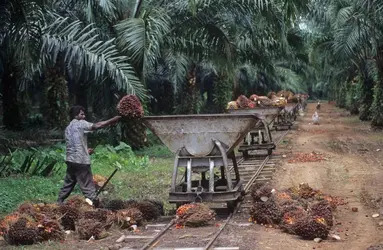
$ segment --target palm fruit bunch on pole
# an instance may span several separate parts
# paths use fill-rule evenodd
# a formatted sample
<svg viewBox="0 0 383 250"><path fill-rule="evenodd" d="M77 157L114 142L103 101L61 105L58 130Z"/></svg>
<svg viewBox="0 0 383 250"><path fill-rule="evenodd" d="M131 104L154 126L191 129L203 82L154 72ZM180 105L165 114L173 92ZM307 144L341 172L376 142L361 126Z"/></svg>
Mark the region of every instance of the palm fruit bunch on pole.
<svg viewBox="0 0 383 250"><path fill-rule="evenodd" d="M125 95L119 102L117 106L118 113L123 117L125 118L132 119L138 119L143 117L144 116L144 112L143 107L139 99L134 95Z"/></svg>
<svg viewBox="0 0 383 250"><path fill-rule="evenodd" d="M142 105L139 99L134 95L125 95L119 102L117 106L117 111L122 117L123 122L121 126L122 133L122 141L124 141L128 144L134 149L138 149L147 146L146 129L145 125L143 124L141 119L144 115L144 110Z"/></svg>
<svg viewBox="0 0 383 250"><path fill-rule="evenodd" d="M214 211L204 204L200 203L194 203L190 204L186 204L179 207L176 212L176 228L191 227L199 227L207 225L210 221L214 219L216 215Z"/></svg>

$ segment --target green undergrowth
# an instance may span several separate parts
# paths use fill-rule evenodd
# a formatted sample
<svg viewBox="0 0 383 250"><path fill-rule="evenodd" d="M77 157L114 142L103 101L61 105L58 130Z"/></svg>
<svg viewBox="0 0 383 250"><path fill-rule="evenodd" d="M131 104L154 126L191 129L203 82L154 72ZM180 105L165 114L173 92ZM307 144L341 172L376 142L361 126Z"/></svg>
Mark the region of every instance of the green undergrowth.
<svg viewBox="0 0 383 250"><path fill-rule="evenodd" d="M140 198L147 198L160 200L165 203L165 209L174 208L167 201L173 162L172 154L164 149L164 146L154 146L141 151L137 153L132 151L130 147L123 143L115 147L108 145L99 145L92 156L92 168L93 174L99 174L108 178L117 167L118 170L110 182L114 188L106 194L104 193L100 194L100 198L142 199ZM47 177L37 176L32 176L24 174L15 174L4 178L0 178L0 217L14 210L20 204L26 201L39 202L55 202L59 191L62 185L65 174L65 165L63 152L65 152L65 144L58 144L51 148L36 149L43 152L55 151L55 158L59 167L56 172ZM81 193L77 185L72 194L77 194ZM57 158L57 154L62 156Z"/></svg>

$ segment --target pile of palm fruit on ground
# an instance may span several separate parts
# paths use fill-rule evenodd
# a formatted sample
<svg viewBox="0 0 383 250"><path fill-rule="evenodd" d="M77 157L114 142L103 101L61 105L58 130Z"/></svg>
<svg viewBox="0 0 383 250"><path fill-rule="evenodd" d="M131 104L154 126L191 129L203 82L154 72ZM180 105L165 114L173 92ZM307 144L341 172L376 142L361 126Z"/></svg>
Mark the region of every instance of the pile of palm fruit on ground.
<svg viewBox="0 0 383 250"><path fill-rule="evenodd" d="M324 194L320 191L312 188L306 183L303 183L298 186L292 187L285 190L278 191L274 189L268 184L260 184L253 187L251 191L251 195L253 199L253 205L250 211L250 220L256 223L273 226L281 229L288 233L300 236L301 238L311 240L317 238L326 239L334 223L333 212L337 206L345 204L343 200Z"/></svg>
<svg viewBox="0 0 383 250"><path fill-rule="evenodd" d="M192 203L190 204L186 204L179 207L176 212L176 228L193 227L199 227L208 225L210 221L214 220L216 215L214 211L210 209L207 205L200 203Z"/></svg>
<svg viewBox="0 0 383 250"><path fill-rule="evenodd" d="M274 92L269 92L267 96L261 96L254 94L248 98L244 95L238 96L237 100L229 102L227 105L227 109L242 109L260 107L284 107L288 103L298 103L304 95L300 94L295 94L290 91L282 90L276 93Z"/></svg>
<svg viewBox="0 0 383 250"><path fill-rule="evenodd" d="M69 232L73 230L78 238L84 240L105 238L108 234L107 231L113 228L135 230L146 221L154 220L163 214L163 204L157 201L149 200L135 201L137 200L106 200L101 202L100 208L95 208L91 206L80 196L73 196L63 205L39 203L35 204L27 202L22 204L13 212L0 220L0 235L5 239L8 244L15 245L24 245L33 244L45 241L64 240Z"/></svg>

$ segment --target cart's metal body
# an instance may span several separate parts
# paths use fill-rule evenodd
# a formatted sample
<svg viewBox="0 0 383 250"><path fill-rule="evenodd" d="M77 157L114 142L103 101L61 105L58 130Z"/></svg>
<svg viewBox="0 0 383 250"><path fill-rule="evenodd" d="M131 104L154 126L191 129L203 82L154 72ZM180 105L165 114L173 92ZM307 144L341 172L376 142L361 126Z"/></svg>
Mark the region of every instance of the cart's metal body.
<svg viewBox="0 0 383 250"><path fill-rule="evenodd" d="M274 125L275 130L291 129L291 125L292 126L294 121L296 120L299 106L298 103L287 103L287 104L284 108L279 114Z"/></svg>
<svg viewBox="0 0 383 250"><path fill-rule="evenodd" d="M238 151L242 153L244 157L249 157L249 151L258 150L267 150L267 152L270 156L272 154L272 150L275 149L276 145L273 141L272 136L270 131L273 127L274 122L283 108L277 107L255 107L257 108L239 109L234 109L226 110L230 113L237 114L251 114L257 116L260 120L252 129L247 135L244 139L243 143L239 147Z"/></svg>
<svg viewBox="0 0 383 250"><path fill-rule="evenodd" d="M209 115L184 115L162 116L149 116L144 118L144 122L149 129L152 130L169 149L176 154L173 168L173 172L169 197L169 202L181 204L198 200L214 202L225 202L232 208L235 203L241 195L242 189L242 181L240 177L234 152L234 148L239 144L250 130L259 122L259 118L253 115L243 114L213 114ZM230 158L233 162L234 176L229 170L228 162ZM182 181L177 181L180 172L182 175ZM195 179L195 173L199 173L199 179ZM220 176L216 175L220 171Z"/></svg>

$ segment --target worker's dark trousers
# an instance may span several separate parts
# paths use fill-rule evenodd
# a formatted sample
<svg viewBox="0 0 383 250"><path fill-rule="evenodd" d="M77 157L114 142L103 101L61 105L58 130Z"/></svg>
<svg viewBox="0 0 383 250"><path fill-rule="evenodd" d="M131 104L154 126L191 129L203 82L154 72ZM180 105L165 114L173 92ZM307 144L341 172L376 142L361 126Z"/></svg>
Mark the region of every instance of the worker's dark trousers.
<svg viewBox="0 0 383 250"><path fill-rule="evenodd" d="M93 178L90 165L86 164L81 164L69 162L66 162L67 166L66 177L65 175L64 184L59 193L58 198L58 203L62 203L70 194L74 188L77 182L79 185L81 190L85 197L93 201L96 200L96 190L95 186L93 182Z"/></svg>

